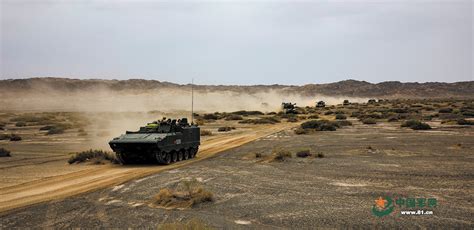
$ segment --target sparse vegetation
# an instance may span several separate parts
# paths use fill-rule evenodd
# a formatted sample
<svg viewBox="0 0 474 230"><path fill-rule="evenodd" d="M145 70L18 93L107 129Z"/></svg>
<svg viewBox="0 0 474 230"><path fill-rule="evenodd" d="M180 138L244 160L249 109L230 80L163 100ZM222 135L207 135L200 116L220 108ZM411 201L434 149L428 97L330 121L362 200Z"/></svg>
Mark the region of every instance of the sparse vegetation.
<svg viewBox="0 0 474 230"><path fill-rule="evenodd" d="M272 157L271 161L277 161L281 162L286 160L285 159L293 157L290 151L282 149L280 149L276 148L278 149L273 149L272 153Z"/></svg>
<svg viewBox="0 0 474 230"><path fill-rule="evenodd" d="M422 122L421 122L417 120L410 120L403 122L401 125L401 127L408 127L414 130L428 130L432 128L427 124Z"/></svg>
<svg viewBox="0 0 474 230"><path fill-rule="evenodd" d="M200 130L201 137L202 136L211 136L212 135L212 131L208 130Z"/></svg>
<svg viewBox="0 0 474 230"><path fill-rule="evenodd" d="M362 119L361 122L364 124L375 124L377 123L376 119L372 118L364 118L366 119Z"/></svg>
<svg viewBox="0 0 474 230"><path fill-rule="evenodd" d="M347 119L346 115L342 114L338 113L340 114L336 114L335 119L339 120L343 120Z"/></svg>
<svg viewBox="0 0 474 230"><path fill-rule="evenodd" d="M243 117L240 115L235 114L231 114L227 116L226 116L225 120L243 120Z"/></svg>
<svg viewBox="0 0 474 230"><path fill-rule="evenodd" d="M260 153L255 153L255 158L261 158L262 156L262 154Z"/></svg>
<svg viewBox="0 0 474 230"><path fill-rule="evenodd" d="M219 127L217 131L220 132L227 132L232 130L236 128L234 127L224 126L226 127Z"/></svg>
<svg viewBox="0 0 474 230"><path fill-rule="evenodd" d="M292 117L287 118L287 122L297 122L298 120L298 118L294 116Z"/></svg>
<svg viewBox="0 0 474 230"><path fill-rule="evenodd" d="M199 204L207 202L211 202L215 199L213 193L203 188L201 184L195 179L190 180L186 180L182 181L177 185L175 189L164 188L160 190L158 194L153 198L151 202L152 206L164 208L169 209L180 209L191 208Z"/></svg>
<svg viewBox="0 0 474 230"><path fill-rule="evenodd" d="M280 120L274 117L263 117L265 118L252 119L248 119L240 121L239 122L239 123L244 124L272 124L279 123L280 121Z"/></svg>
<svg viewBox="0 0 474 230"><path fill-rule="evenodd" d="M112 153L107 151L99 150L91 150L93 149L85 151L76 153L74 153L67 162L70 164L76 163L91 162L95 164L103 164L108 161L112 163L117 164L119 163L115 157L116 156Z"/></svg>
<svg viewBox="0 0 474 230"><path fill-rule="evenodd" d="M158 230L211 230L212 228L208 226L203 222L200 220L196 219L192 219L186 222L168 223L162 224L158 226Z"/></svg>
<svg viewBox="0 0 474 230"><path fill-rule="evenodd" d="M23 127L27 126L27 123L26 122L18 121L20 122L16 122L15 125L17 127Z"/></svg>
<svg viewBox="0 0 474 230"><path fill-rule="evenodd" d="M323 158L326 156L322 153L320 152L315 156L318 158Z"/></svg>
<svg viewBox="0 0 474 230"><path fill-rule="evenodd" d="M15 134L11 134L10 137L10 141L21 141L22 139L19 135Z"/></svg>
<svg viewBox="0 0 474 230"><path fill-rule="evenodd" d="M299 127L294 130L295 134L299 135L306 134L307 134L307 130L303 128Z"/></svg>
<svg viewBox="0 0 474 230"><path fill-rule="evenodd" d="M65 129L61 127L58 127L54 126L48 130L46 134L47 135L51 135L60 134L64 133Z"/></svg>
<svg viewBox="0 0 474 230"><path fill-rule="evenodd" d="M242 111L236 111L231 113L233 114L245 116L254 115L264 115L264 113L260 111L252 111L240 110Z"/></svg>
<svg viewBox="0 0 474 230"><path fill-rule="evenodd" d="M337 122L324 120L311 120L305 122L300 125L302 129L312 129L318 131L335 131L338 127L339 129L339 125Z"/></svg>
<svg viewBox="0 0 474 230"><path fill-rule="evenodd" d="M11 152L8 150L4 148L0 148L0 157L11 157Z"/></svg>
<svg viewBox="0 0 474 230"><path fill-rule="evenodd" d="M204 114L203 117L203 119L208 120L217 120L218 118L219 117L215 114Z"/></svg>
<svg viewBox="0 0 474 230"><path fill-rule="evenodd" d="M437 112L442 113L452 113L453 111L453 109L451 108L442 108Z"/></svg>
<svg viewBox="0 0 474 230"><path fill-rule="evenodd" d="M460 125L474 125L474 121L462 119L458 119L460 120L457 120L457 124Z"/></svg>
<svg viewBox="0 0 474 230"><path fill-rule="evenodd" d="M296 153L296 156L301 158L305 158L311 156L310 149L300 149L302 150L298 150Z"/></svg>

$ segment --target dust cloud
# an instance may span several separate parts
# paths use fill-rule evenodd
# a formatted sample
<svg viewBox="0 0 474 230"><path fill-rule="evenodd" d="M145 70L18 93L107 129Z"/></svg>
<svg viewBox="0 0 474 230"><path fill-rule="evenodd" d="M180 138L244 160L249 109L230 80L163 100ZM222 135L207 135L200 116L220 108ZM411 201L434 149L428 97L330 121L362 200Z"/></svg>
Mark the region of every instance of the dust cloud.
<svg viewBox="0 0 474 230"><path fill-rule="evenodd" d="M29 93L19 93L11 92L3 95L0 99L0 106L1 110L17 111L57 111L80 112L147 112L152 111L167 112L186 111L190 115L191 105L191 92L180 89L164 89L148 92L121 92L109 90L86 90L70 92L64 90L48 89L46 88L39 92ZM217 91L213 92L199 91L194 91L194 110L198 112L230 112L240 110L257 110L265 112L275 111L279 110L282 102L288 102L297 103L298 106L314 106L317 101L322 100L329 105L342 103L343 99L348 99L352 102L366 102L366 98L331 97L321 95L313 97L304 96L297 94L284 93L278 90L268 90L256 93L248 93L229 91Z"/></svg>

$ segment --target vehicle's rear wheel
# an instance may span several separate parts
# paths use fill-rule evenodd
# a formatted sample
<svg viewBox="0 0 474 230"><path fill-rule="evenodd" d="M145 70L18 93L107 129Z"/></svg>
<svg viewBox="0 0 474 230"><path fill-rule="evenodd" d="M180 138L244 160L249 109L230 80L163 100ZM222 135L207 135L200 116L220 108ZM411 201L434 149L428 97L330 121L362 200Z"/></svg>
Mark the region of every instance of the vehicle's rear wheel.
<svg viewBox="0 0 474 230"><path fill-rule="evenodd" d="M157 153L156 157L158 161L159 162L163 164L166 164L167 165L171 163L171 154L169 153L164 152L162 153Z"/></svg>
<svg viewBox="0 0 474 230"><path fill-rule="evenodd" d="M191 154L191 158L195 158L198 151L198 148L193 148L190 150Z"/></svg>
<svg viewBox="0 0 474 230"><path fill-rule="evenodd" d="M184 157L183 154L183 150L179 150L181 151L178 151L177 155L178 154L177 162L178 161L182 161Z"/></svg>
<svg viewBox="0 0 474 230"><path fill-rule="evenodd" d="M183 151L183 159L185 160L189 159L189 151L185 149L181 150Z"/></svg>
<svg viewBox="0 0 474 230"><path fill-rule="evenodd" d="M177 161L178 156L176 155L178 155L176 151L172 151L171 154L172 157L171 160L173 163Z"/></svg>
<svg viewBox="0 0 474 230"><path fill-rule="evenodd" d="M134 158L126 155L122 153L116 153L117 160L122 164L124 165L127 164L136 164L138 162L137 159Z"/></svg>

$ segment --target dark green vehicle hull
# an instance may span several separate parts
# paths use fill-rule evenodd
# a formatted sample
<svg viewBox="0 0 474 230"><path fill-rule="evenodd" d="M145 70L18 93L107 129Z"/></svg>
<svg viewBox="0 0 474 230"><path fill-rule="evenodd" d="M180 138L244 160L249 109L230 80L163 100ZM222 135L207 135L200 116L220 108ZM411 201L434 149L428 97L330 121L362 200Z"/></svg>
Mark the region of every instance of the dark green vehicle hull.
<svg viewBox="0 0 474 230"><path fill-rule="evenodd" d="M162 164L170 164L179 161L194 158L197 154L200 143L200 128L196 126L188 126L186 127L179 127L172 132L163 133L147 132L128 132L110 141L109 144L115 153L119 161L123 164L129 164L144 163L153 164L157 163Z"/></svg>

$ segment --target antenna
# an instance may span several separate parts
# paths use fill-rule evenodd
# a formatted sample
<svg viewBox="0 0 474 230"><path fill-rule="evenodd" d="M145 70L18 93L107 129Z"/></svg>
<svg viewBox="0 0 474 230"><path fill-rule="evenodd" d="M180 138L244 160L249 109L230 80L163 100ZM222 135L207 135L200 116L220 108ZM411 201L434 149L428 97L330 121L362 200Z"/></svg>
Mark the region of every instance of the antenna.
<svg viewBox="0 0 474 230"><path fill-rule="evenodd" d="M193 101L193 97L194 95L193 90L193 86L194 80L192 77L191 91L192 89L192 96L191 111L191 124L193 124L194 115L193 108L193 103L194 105Z"/></svg>

